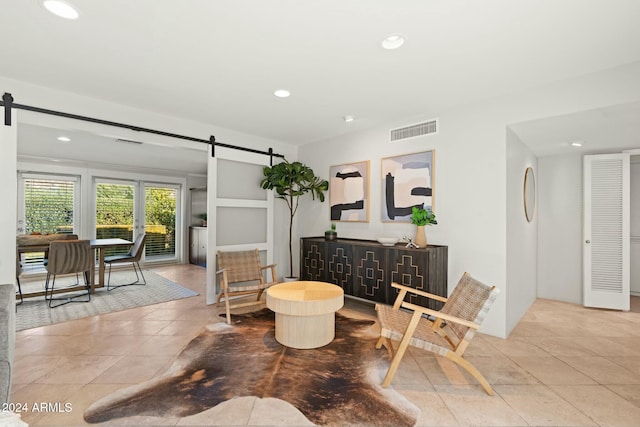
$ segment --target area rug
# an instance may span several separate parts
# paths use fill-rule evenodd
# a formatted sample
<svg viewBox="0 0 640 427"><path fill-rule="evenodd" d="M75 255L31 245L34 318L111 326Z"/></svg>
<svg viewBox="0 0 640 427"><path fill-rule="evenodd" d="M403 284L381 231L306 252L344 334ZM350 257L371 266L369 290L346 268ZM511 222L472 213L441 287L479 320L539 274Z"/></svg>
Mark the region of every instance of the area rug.
<svg viewBox="0 0 640 427"><path fill-rule="evenodd" d="M143 286L126 286L107 291L106 288L97 288L89 303L72 303L53 308L49 308L43 297L25 298L23 303L17 306L16 319L16 330L18 331L96 315L129 309L199 295L197 293L148 270L143 271L147 284ZM136 279L132 270L112 272L111 283L129 283ZM56 281L56 288L75 283L75 277L67 276ZM44 284L38 284L40 290L44 290ZM28 283L23 288L34 285Z"/></svg>
<svg viewBox="0 0 640 427"><path fill-rule="evenodd" d="M142 419L152 417L158 420L182 418L197 414L235 397L251 396L281 399L293 405L312 423L323 426L413 426L420 410L392 388L384 389L379 386L389 363L386 351L374 349L376 338L364 333L374 322L336 315L336 338L327 346L310 350L300 350L284 347L274 339L274 314L267 309L245 315L233 316L233 324L217 323L209 326L188 344L170 368L162 375L144 383L117 391L95 402L85 411L84 420L90 423L110 422L122 418Z"/></svg>

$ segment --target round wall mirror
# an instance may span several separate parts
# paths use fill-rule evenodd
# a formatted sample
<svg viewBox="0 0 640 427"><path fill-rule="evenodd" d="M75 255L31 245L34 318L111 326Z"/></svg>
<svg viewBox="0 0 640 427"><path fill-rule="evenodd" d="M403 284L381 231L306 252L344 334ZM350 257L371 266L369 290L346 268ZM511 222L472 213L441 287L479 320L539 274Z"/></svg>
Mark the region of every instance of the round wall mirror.
<svg viewBox="0 0 640 427"><path fill-rule="evenodd" d="M530 167L528 167L525 172L524 181L524 187L523 191L524 195L524 209L526 218L528 222L531 222L533 219L535 207L535 179L533 169Z"/></svg>

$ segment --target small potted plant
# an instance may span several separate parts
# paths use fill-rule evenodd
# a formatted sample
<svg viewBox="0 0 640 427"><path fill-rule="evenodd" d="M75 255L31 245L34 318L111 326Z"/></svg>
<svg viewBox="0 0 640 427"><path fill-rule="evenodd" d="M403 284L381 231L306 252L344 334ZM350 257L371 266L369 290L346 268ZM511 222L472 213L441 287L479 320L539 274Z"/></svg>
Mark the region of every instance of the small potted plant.
<svg viewBox="0 0 640 427"><path fill-rule="evenodd" d="M410 218L411 222L417 226L416 235L414 240L414 244L418 247L426 247L427 243L425 230L424 226L429 225L438 224L434 214L430 209L425 209L422 207L413 206L412 209L412 213Z"/></svg>
<svg viewBox="0 0 640 427"><path fill-rule="evenodd" d="M332 222L330 230L325 231L325 240L335 240L337 239L336 224Z"/></svg>
<svg viewBox="0 0 640 427"><path fill-rule="evenodd" d="M207 227L207 214L206 212L198 215L198 219L199 217L202 221L202 225L203 227Z"/></svg>

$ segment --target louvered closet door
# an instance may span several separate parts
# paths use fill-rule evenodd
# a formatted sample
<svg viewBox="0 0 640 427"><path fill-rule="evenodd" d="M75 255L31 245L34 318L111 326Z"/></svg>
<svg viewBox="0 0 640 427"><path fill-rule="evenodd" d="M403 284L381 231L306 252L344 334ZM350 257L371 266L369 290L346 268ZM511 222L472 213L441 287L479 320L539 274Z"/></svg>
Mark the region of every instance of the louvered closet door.
<svg viewBox="0 0 640 427"><path fill-rule="evenodd" d="M584 161L584 270L583 274L584 286L584 305L590 307L629 310L630 306L629 280L630 276L629 258L630 248L630 166L628 153L585 156Z"/></svg>

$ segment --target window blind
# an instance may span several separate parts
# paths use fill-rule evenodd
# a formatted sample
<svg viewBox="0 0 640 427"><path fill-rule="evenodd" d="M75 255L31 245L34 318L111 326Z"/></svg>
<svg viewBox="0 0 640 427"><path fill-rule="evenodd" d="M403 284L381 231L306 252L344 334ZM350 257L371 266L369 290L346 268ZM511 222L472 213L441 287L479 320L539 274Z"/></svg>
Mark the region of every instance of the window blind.
<svg viewBox="0 0 640 427"><path fill-rule="evenodd" d="M145 186L145 231L147 235L145 250L145 256L147 259L152 258L175 258L176 236L176 218L177 198L178 192L176 188L155 186Z"/></svg>
<svg viewBox="0 0 640 427"><path fill-rule="evenodd" d="M24 234L36 233L45 234L59 233L70 234L74 233L75 201L75 179L53 179L41 177L33 177L23 176L24 224ZM21 260L24 271L40 271L43 267L45 252L24 253Z"/></svg>
<svg viewBox="0 0 640 427"><path fill-rule="evenodd" d="M131 184L101 183L97 183L96 188L96 236L98 239L107 238L121 238L127 240L133 241L134 237L134 217L135 187ZM110 256L127 253L129 248L125 247L119 248L114 248L105 249L105 255Z"/></svg>
<svg viewBox="0 0 640 427"><path fill-rule="evenodd" d="M72 234L74 221L74 201L75 181L48 179L24 178L25 227L25 233L40 233L44 234L63 233Z"/></svg>

